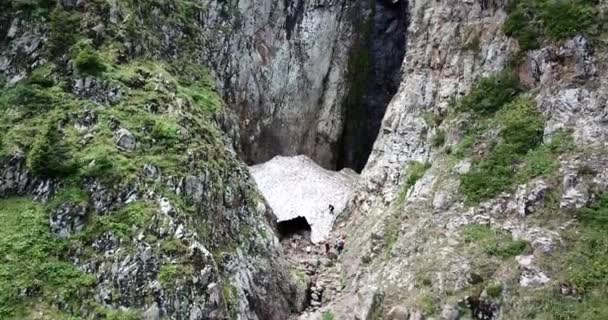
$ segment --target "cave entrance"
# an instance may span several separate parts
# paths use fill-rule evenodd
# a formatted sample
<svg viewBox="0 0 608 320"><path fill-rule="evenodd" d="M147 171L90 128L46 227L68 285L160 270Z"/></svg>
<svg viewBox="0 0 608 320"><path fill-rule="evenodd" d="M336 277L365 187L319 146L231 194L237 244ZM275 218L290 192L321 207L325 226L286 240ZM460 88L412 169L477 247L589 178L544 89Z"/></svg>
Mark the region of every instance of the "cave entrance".
<svg viewBox="0 0 608 320"><path fill-rule="evenodd" d="M296 217L296 218L288 220L278 222L278 227L279 236L280 240L291 238L296 235L298 235L308 240L310 239L311 231L311 227L306 218L302 217Z"/></svg>
<svg viewBox="0 0 608 320"><path fill-rule="evenodd" d="M406 51L406 41L407 29L409 20L407 16L407 1L401 0L383 0L370 2L373 6L370 11L372 12L369 23L363 24L369 26L370 30L365 30L356 42L349 62L349 79L351 86L346 100L345 119L345 126L342 135L337 165L337 169L350 168L360 173L366 164L380 129L382 120L388 105L398 89L401 82L401 67Z"/></svg>

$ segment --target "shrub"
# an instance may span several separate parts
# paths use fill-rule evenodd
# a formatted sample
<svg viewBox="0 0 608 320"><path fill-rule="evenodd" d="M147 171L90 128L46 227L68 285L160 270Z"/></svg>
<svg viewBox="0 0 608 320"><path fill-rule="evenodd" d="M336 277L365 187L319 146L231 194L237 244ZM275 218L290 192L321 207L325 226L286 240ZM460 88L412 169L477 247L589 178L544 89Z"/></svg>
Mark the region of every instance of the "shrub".
<svg viewBox="0 0 608 320"><path fill-rule="evenodd" d="M601 194L598 199L586 207L578 210L576 216L578 223L575 229L562 234L565 244L561 252L557 252L546 262L557 274L553 276L565 284L575 288L577 292L577 299L559 294L548 294L542 297L542 302L540 306L556 319L570 319L599 320L608 318L608 308L605 302L605 298L608 294L608 232L608 194Z"/></svg>
<svg viewBox="0 0 608 320"><path fill-rule="evenodd" d="M86 44L81 44L78 49L78 51L74 60L74 63L78 71L86 74L93 75L98 75L105 71L106 67L102 59L99 55L97 51L93 49L90 45Z"/></svg>
<svg viewBox="0 0 608 320"><path fill-rule="evenodd" d="M322 316L322 320L334 320L334 316L332 312L330 311L327 311L323 312Z"/></svg>
<svg viewBox="0 0 608 320"><path fill-rule="evenodd" d="M51 9L55 6L56 2L55 0L8 0L8 2L11 2L13 9L29 12L33 12L38 11L38 13L46 14Z"/></svg>
<svg viewBox="0 0 608 320"><path fill-rule="evenodd" d="M494 283L489 285L486 287L486 292L488 295L489 296L493 298L499 298L502 293L503 288L502 284L498 283Z"/></svg>
<svg viewBox="0 0 608 320"><path fill-rule="evenodd" d="M578 34L587 34L592 32L592 28L599 24L598 18L599 14L596 6L598 2L590 0L514 0L510 2L509 10L509 14L503 26L503 30L506 35L516 38L524 51L538 48L540 44L538 40L546 39L561 40L571 37Z"/></svg>
<svg viewBox="0 0 608 320"><path fill-rule="evenodd" d="M459 105L459 109L463 111L470 111L477 115L486 115L491 114L497 111L504 105L514 100L517 95L521 92L521 87L517 76L508 72L504 72L497 75L493 75L482 79L475 84L468 95L461 99Z"/></svg>
<svg viewBox="0 0 608 320"><path fill-rule="evenodd" d="M535 11L531 6L530 1L511 1L514 3L513 7L510 11L508 16L503 25L503 31L506 35L517 39L522 50L526 51L536 49L540 46L538 40L541 36L541 31L535 22Z"/></svg>
<svg viewBox="0 0 608 320"><path fill-rule="evenodd" d="M75 44L79 36L80 24L80 16L76 13L67 12L57 7L52 13L50 19L50 23L49 38L48 42L49 46L49 53L51 58L56 58L61 56L74 44Z"/></svg>
<svg viewBox="0 0 608 320"><path fill-rule="evenodd" d="M29 83L32 84L37 85L44 88L48 88L52 87L55 83L53 77L54 65L48 64L34 70L30 76Z"/></svg>
<svg viewBox="0 0 608 320"><path fill-rule="evenodd" d="M155 120L154 123L151 134L151 137L156 140L157 143L166 148L171 147L175 147L178 142L179 144L179 127L174 123L164 120Z"/></svg>
<svg viewBox="0 0 608 320"><path fill-rule="evenodd" d="M38 135L28 155L28 166L34 175L49 177L62 177L67 176L73 173L77 170L77 166L72 156L71 150L67 144L62 141L61 132L53 125L57 121L51 121L41 134Z"/></svg>
<svg viewBox="0 0 608 320"><path fill-rule="evenodd" d="M595 17L597 13L590 4L590 1L580 0L551 0L543 3L544 5L540 6L542 9L540 16L545 27L547 33L551 38L559 40L567 38L586 31L595 23Z"/></svg>
<svg viewBox="0 0 608 320"><path fill-rule="evenodd" d="M538 147L542 143L544 125L542 116L537 110L532 100L524 97L505 106L495 118L500 130L499 136L485 156L476 162L470 172L462 176L460 190L467 196L467 200L471 202L478 202L492 197L512 186L517 180L515 171L518 163L524 161L529 151ZM539 172L533 172L529 174L544 173L544 169Z"/></svg>
<svg viewBox="0 0 608 320"><path fill-rule="evenodd" d="M480 50L480 38L479 34L476 33L470 37L469 38L466 42L463 47L464 50L471 51L475 53L479 52Z"/></svg>
<svg viewBox="0 0 608 320"><path fill-rule="evenodd" d="M52 89L54 88L45 88L37 84L21 84L9 90L5 93L5 99L0 103L4 108L11 107L18 107L20 111L24 111L29 115L47 111L53 108L55 104L59 103L58 99L59 94Z"/></svg>
<svg viewBox="0 0 608 320"><path fill-rule="evenodd" d="M437 148L443 146L445 143L446 132L443 130L437 130L437 131L433 137L431 143L433 147Z"/></svg>

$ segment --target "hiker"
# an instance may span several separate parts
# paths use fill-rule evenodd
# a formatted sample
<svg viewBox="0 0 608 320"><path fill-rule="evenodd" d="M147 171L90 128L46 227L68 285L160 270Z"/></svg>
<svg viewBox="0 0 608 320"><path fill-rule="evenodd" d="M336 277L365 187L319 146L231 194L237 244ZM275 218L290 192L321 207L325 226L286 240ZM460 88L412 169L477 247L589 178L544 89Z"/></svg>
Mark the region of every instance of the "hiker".
<svg viewBox="0 0 608 320"><path fill-rule="evenodd" d="M330 215L333 215L334 213L334 206L331 204L329 204L329 209Z"/></svg>
<svg viewBox="0 0 608 320"><path fill-rule="evenodd" d="M345 244L345 236L343 235L337 239L336 242L336 249L339 255L341 254L344 248Z"/></svg>
<svg viewBox="0 0 608 320"><path fill-rule="evenodd" d="M330 245L329 241L325 241L324 245L325 247L325 255L329 255L330 251Z"/></svg>

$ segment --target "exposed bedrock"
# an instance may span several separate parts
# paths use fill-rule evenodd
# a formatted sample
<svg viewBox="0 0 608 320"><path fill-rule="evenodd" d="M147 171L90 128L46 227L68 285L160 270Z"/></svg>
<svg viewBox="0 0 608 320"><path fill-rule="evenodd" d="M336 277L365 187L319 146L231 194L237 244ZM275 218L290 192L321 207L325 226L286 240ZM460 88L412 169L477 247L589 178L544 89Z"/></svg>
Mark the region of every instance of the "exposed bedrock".
<svg viewBox="0 0 608 320"><path fill-rule="evenodd" d="M375 2L372 11L372 18L362 27L363 34L353 48L349 72L350 91L344 107L345 121L344 130L340 146L337 167L341 168L348 167L360 172L366 164L381 125L387 106L399 87L401 79L401 65L406 51L407 29L407 1L398 1L384 0Z"/></svg>
<svg viewBox="0 0 608 320"><path fill-rule="evenodd" d="M204 19L209 34L205 36L209 44L200 57L212 66L219 80L220 89L231 112L224 119L225 130L231 134L242 159L250 165L265 162L277 155L290 156L305 154L325 168L332 169L347 167L360 170L366 161L378 131L386 106L398 87L400 66L404 53L406 26L404 2L359 0L355 1L328 0L322 1L285 1L263 0L211 4Z"/></svg>

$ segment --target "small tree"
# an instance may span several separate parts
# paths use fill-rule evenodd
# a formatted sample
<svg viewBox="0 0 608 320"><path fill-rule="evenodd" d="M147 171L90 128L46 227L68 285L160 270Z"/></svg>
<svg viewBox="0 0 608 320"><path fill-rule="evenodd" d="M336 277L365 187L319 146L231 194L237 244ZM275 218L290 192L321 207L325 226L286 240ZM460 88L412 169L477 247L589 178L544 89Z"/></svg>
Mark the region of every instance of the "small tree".
<svg viewBox="0 0 608 320"><path fill-rule="evenodd" d="M53 120L36 139L29 153L28 160L28 165L33 174L39 176L53 177L66 176L74 172L77 168L76 164L72 156L69 146L62 141L62 137L60 131L51 123L57 123Z"/></svg>

